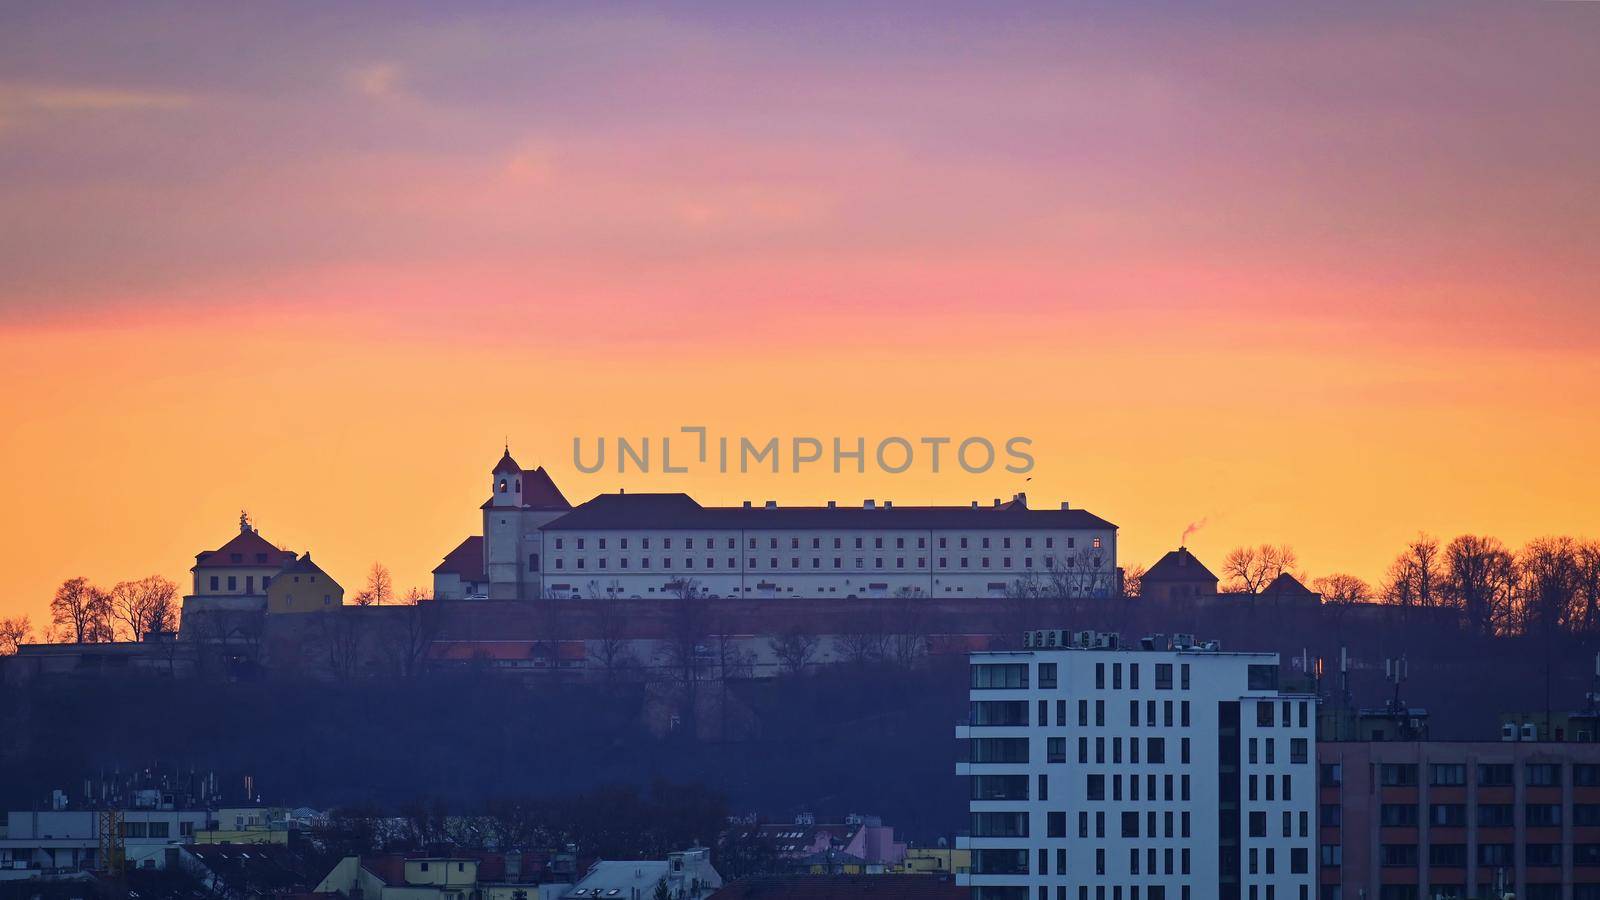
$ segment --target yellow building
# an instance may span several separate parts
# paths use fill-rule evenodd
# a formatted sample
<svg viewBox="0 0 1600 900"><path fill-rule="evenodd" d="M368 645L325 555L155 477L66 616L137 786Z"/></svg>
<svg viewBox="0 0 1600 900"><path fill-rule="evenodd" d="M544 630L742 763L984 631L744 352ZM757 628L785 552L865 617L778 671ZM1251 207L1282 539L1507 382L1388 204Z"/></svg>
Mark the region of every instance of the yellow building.
<svg viewBox="0 0 1600 900"><path fill-rule="evenodd" d="M336 609L343 603L344 589L312 560L308 552L288 564L272 578L267 589L267 609L270 614L318 612Z"/></svg>
<svg viewBox="0 0 1600 900"><path fill-rule="evenodd" d="M214 813L208 829L195 831L195 842L201 844L271 844L288 845L288 812L285 808L240 807L219 809Z"/></svg>
<svg viewBox="0 0 1600 900"><path fill-rule="evenodd" d="M963 873L970 870L971 862L971 851L966 849L944 848L921 848L913 847L907 849L906 856L902 864L897 871L905 873L928 873L932 874Z"/></svg>

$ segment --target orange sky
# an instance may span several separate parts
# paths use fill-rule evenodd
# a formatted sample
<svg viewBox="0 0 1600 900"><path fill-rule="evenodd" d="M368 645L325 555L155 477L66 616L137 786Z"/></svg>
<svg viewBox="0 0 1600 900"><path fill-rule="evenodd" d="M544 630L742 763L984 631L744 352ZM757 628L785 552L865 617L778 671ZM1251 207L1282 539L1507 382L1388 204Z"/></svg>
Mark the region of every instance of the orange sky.
<svg viewBox="0 0 1600 900"><path fill-rule="evenodd" d="M1071 500L1121 525L1123 561L1150 564L1193 519L1209 522L1189 543L1209 562L1239 542L1291 542L1312 575L1343 570L1374 578L1410 534L1490 531L1514 543L1551 531L1596 535L1600 317L1593 238L1600 223L1598 11L1583 3L1530 8L1141 8L991 15L826 9L803 19L743 6L609 18L575 11L320 11L269 22L204 6L169 21L22 10L0 39L0 409L7 423L0 454L0 615L28 613L39 626L53 586L79 573L104 582L159 572L184 581L194 553L225 541L245 506L271 540L306 549L350 588L375 559L414 585L477 521L503 435L524 465L545 464L574 502L606 489L687 490L702 500L967 502L1021 490L1011 475L578 475L570 462L573 435L658 435L694 423L726 435L1029 435L1038 464L1027 490L1036 505Z"/></svg>

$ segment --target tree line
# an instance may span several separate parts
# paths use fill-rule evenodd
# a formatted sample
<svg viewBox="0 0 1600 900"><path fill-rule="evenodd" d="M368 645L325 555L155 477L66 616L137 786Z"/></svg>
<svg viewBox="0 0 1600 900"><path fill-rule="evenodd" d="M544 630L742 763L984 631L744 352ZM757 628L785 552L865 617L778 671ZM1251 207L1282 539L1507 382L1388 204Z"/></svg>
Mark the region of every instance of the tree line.
<svg viewBox="0 0 1600 900"><path fill-rule="evenodd" d="M98 643L119 640L140 641L153 634L177 630L178 615L176 583L160 575L152 575L140 579L120 581L108 589L94 584L84 577L69 578L58 587L49 604L50 624L40 636L46 642ZM0 620L0 655L16 652L19 645L30 642L34 636L33 626L27 615Z"/></svg>
<svg viewBox="0 0 1600 900"><path fill-rule="evenodd" d="M1292 548L1281 544L1234 548L1222 563L1223 590L1260 595L1279 574L1291 573L1321 595L1324 603L1342 605L1376 602L1408 609L1430 610L1454 620L1461 631L1483 637L1561 634L1600 636L1600 541L1562 536L1537 537L1516 550L1493 536L1463 534L1446 542L1420 532L1395 558L1376 584L1346 572L1309 579L1298 568L1298 557Z"/></svg>

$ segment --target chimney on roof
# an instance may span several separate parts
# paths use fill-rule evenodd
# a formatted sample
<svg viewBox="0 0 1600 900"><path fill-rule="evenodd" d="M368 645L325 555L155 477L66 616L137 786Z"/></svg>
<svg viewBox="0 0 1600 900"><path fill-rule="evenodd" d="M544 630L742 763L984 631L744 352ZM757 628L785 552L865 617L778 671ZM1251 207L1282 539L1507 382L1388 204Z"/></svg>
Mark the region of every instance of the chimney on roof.
<svg viewBox="0 0 1600 900"><path fill-rule="evenodd" d="M827 500L827 508L833 509L837 507L837 500Z"/></svg>
<svg viewBox="0 0 1600 900"><path fill-rule="evenodd" d="M1070 509L1069 501L1062 501L1060 506L1061 510L1066 510Z"/></svg>
<svg viewBox="0 0 1600 900"><path fill-rule="evenodd" d="M883 508L893 508L893 500L885 500L883 504Z"/></svg>
<svg viewBox="0 0 1600 900"><path fill-rule="evenodd" d="M1025 492L1017 492L1013 498L1013 502L1022 507L1026 508L1026 496Z"/></svg>
<svg viewBox="0 0 1600 900"><path fill-rule="evenodd" d="M873 509L875 506L875 501L872 499L866 499L863 503L863 509Z"/></svg>
<svg viewBox="0 0 1600 900"><path fill-rule="evenodd" d="M766 509L776 509L778 505L775 500L766 500L764 505Z"/></svg>
<svg viewBox="0 0 1600 900"><path fill-rule="evenodd" d="M971 503L971 508L976 510L979 506L978 500L973 500Z"/></svg>
<svg viewBox="0 0 1600 900"><path fill-rule="evenodd" d="M1001 498L993 498L993 507L997 508L1001 507L1002 503Z"/></svg>
<svg viewBox="0 0 1600 900"><path fill-rule="evenodd" d="M743 501L743 508L748 509L752 508L752 501L747 499Z"/></svg>

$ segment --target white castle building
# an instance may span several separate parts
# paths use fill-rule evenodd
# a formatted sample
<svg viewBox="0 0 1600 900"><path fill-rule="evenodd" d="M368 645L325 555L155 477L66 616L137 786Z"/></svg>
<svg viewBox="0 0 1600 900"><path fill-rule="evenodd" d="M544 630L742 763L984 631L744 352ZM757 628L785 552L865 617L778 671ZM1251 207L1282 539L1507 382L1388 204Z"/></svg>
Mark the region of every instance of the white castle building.
<svg viewBox="0 0 1600 900"><path fill-rule="evenodd" d="M970 719L956 734L968 743L968 762L957 763L957 774L971 776L971 836L957 836L957 847L972 850L971 873L956 876L983 900L1310 900L1316 881L1316 696L1279 692L1277 653L1229 653L1179 637L1171 642L1150 638L1142 650L1117 649L1112 635L1047 631L1031 634L1031 650L971 654Z"/></svg>
<svg viewBox="0 0 1600 900"><path fill-rule="evenodd" d="M686 591L709 597L740 598L813 597L859 598L904 595L959 598L1004 596L1015 590L1070 597L1111 597L1117 589L1116 525L1063 502L1059 509L1029 510L1024 493L989 505L912 507L868 500L861 506L781 507L773 502L707 508L684 493L602 494L574 508L542 467L524 471L507 451L492 471L491 498L483 504L483 535L464 539L435 570L434 595L440 599L643 598L679 596Z"/></svg>

